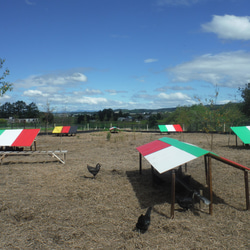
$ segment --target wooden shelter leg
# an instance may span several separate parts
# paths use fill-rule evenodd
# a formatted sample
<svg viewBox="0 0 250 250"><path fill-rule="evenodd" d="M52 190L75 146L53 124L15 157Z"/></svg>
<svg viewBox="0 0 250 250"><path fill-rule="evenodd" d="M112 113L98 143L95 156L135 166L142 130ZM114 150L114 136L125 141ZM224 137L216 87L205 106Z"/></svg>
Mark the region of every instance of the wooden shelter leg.
<svg viewBox="0 0 250 250"><path fill-rule="evenodd" d="M139 174L142 174L142 156L140 152L139 155Z"/></svg>
<svg viewBox="0 0 250 250"><path fill-rule="evenodd" d="M237 135L235 135L236 137L236 148L238 146L237 141Z"/></svg>
<svg viewBox="0 0 250 250"><path fill-rule="evenodd" d="M205 171L206 185L208 185L208 166L207 157L205 154L204 158L205 166Z"/></svg>
<svg viewBox="0 0 250 250"><path fill-rule="evenodd" d="M209 209L209 214L212 215L213 213L213 198L212 183L212 169L211 158L209 155L208 160L208 177L209 183L208 181L209 189L209 197L211 204L210 202Z"/></svg>
<svg viewBox="0 0 250 250"><path fill-rule="evenodd" d="M248 175L248 171L246 170L244 170L245 187L246 202L246 210L249 210L250 209L249 196L249 190Z"/></svg>
<svg viewBox="0 0 250 250"><path fill-rule="evenodd" d="M171 195L171 219L175 218L174 217L174 213L175 199L175 180L176 182L175 170L172 170L172 180Z"/></svg>

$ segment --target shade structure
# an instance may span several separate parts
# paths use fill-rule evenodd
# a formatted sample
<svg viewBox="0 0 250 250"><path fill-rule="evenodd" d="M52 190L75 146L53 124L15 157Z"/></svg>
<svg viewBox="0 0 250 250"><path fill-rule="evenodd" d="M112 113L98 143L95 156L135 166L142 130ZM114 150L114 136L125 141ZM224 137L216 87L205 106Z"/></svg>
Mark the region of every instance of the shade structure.
<svg viewBox="0 0 250 250"><path fill-rule="evenodd" d="M38 134L40 131L40 129L13 129L11 130L0 130L0 146L23 147L30 147Z"/></svg>
<svg viewBox="0 0 250 250"><path fill-rule="evenodd" d="M158 126L160 130L160 132L183 132L182 127L178 124L175 124L171 125L158 125Z"/></svg>
<svg viewBox="0 0 250 250"><path fill-rule="evenodd" d="M53 129L52 133L55 134L76 134L77 128L77 126L57 126Z"/></svg>
<svg viewBox="0 0 250 250"><path fill-rule="evenodd" d="M213 154L212 152L205 150L194 145L179 141L175 139L171 138L164 137L136 148L154 168L161 174L167 171L184 164L201 156L205 155L209 153Z"/></svg>
<svg viewBox="0 0 250 250"><path fill-rule="evenodd" d="M112 132L118 132L120 129L118 127L114 126L110 128L109 131Z"/></svg>
<svg viewBox="0 0 250 250"><path fill-rule="evenodd" d="M250 126L239 126L237 127L230 127L237 136L241 139L244 144L250 144Z"/></svg>

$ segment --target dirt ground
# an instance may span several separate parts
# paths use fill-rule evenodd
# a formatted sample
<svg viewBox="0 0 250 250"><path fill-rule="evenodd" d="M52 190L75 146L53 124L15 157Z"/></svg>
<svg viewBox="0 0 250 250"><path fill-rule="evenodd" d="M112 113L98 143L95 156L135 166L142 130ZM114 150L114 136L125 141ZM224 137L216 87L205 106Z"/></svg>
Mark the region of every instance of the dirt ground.
<svg viewBox="0 0 250 250"><path fill-rule="evenodd" d="M38 135L37 140L37 150L68 150L66 164L62 164L55 159L47 155L25 156L12 156L5 158L0 168L0 249L142 249L250 249L250 211L246 211L246 203L243 171L216 161L212 160L213 189L214 193L213 215L210 215L208 205L196 203L194 209L185 211L176 203L174 220L170 218L171 204L171 189L169 183L157 184L153 182L150 164L142 157L142 175L139 175L139 154L136 147L166 136L197 145L202 148L210 150L210 135L200 133L164 134L157 133L121 132L112 135L108 142L107 137L107 132L92 132L90 133L78 133L74 136L68 136ZM214 134L212 152L248 167L250 166L249 156L250 148L244 147L238 142L238 147L235 146L235 136L226 134ZM207 188L205 180L204 158L202 157L188 163L186 175L191 175L191 187L202 189L207 198ZM149 206L153 206L151 217L151 223L146 233L140 234L134 229L138 218ZM99 162L102 167L95 179L90 178L91 174L87 171L87 164L94 166Z"/></svg>

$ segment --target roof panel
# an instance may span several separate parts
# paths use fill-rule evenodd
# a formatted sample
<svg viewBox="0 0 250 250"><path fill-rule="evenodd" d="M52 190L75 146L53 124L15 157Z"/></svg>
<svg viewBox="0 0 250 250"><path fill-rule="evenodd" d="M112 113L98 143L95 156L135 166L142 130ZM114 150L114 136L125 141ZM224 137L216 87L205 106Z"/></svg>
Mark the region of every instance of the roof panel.
<svg viewBox="0 0 250 250"><path fill-rule="evenodd" d="M21 133L20 133L12 144L11 146L22 147L30 147L38 134L40 131L40 129L23 129Z"/></svg>
<svg viewBox="0 0 250 250"><path fill-rule="evenodd" d="M250 133L249 126L239 126L237 127L231 127L231 128L236 135L241 139L244 144L250 144Z"/></svg>
<svg viewBox="0 0 250 250"><path fill-rule="evenodd" d="M153 141L144 145L137 147L137 150L144 156L148 155L165 148L170 146L170 145L166 143L159 140L154 140L156 141Z"/></svg>
<svg viewBox="0 0 250 250"><path fill-rule="evenodd" d="M171 146L161 150L153 153L146 156L145 157L149 162L160 174L174 168L186 163L196 158L196 156L177 148L172 146Z"/></svg>
<svg viewBox="0 0 250 250"><path fill-rule="evenodd" d="M159 173L162 173L179 166L188 162L196 158L209 153L213 153L209 151L205 150L194 145L179 141L173 138L163 137L158 140L148 143L137 148L137 149L149 162Z"/></svg>
<svg viewBox="0 0 250 250"><path fill-rule="evenodd" d="M63 126L62 131L61 129L61 133L68 133L70 129L70 126Z"/></svg>
<svg viewBox="0 0 250 250"><path fill-rule="evenodd" d="M158 139L165 142L171 145L188 152L191 154L192 154L197 157L199 157L206 154L210 152L210 151L205 150L194 145L179 141L175 139L166 137L162 137L164 138Z"/></svg>
<svg viewBox="0 0 250 250"><path fill-rule="evenodd" d="M53 129L52 133L61 133L63 126L57 126Z"/></svg>
<svg viewBox="0 0 250 250"><path fill-rule="evenodd" d="M13 143L22 131L24 129L11 129L9 130L5 130L1 133L0 138L0 146L12 146Z"/></svg>

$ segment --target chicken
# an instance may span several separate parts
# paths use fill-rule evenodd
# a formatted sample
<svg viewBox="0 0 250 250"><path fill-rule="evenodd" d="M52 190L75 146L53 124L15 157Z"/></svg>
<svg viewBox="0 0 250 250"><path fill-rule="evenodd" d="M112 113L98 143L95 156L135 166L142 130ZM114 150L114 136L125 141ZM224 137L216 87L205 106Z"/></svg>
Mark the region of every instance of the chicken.
<svg viewBox="0 0 250 250"><path fill-rule="evenodd" d="M93 177L94 179L100 170L101 166L98 162L96 165L96 167L93 167L87 164L87 168L89 172L93 175Z"/></svg>
<svg viewBox="0 0 250 250"><path fill-rule="evenodd" d="M179 197L177 198L177 202L181 208L182 207L185 210L183 211L187 211L187 210L192 208L193 206L193 197L187 196L185 197Z"/></svg>
<svg viewBox="0 0 250 250"><path fill-rule="evenodd" d="M138 219L138 222L136 223L136 227L139 232L144 233L146 232L150 224L152 207L149 207L147 210L145 215L141 214Z"/></svg>

